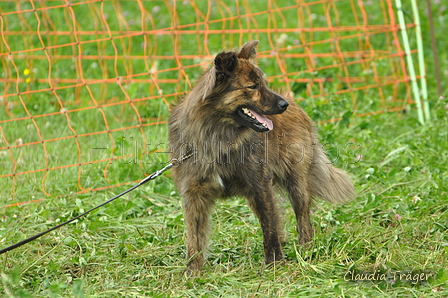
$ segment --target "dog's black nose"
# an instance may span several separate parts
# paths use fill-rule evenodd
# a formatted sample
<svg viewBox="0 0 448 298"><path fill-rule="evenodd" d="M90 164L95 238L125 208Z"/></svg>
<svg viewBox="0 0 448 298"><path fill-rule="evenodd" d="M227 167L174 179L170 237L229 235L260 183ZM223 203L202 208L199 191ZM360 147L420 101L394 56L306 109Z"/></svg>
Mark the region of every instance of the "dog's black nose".
<svg viewBox="0 0 448 298"><path fill-rule="evenodd" d="M288 101L284 100L280 100L278 104L279 106L279 108L283 109L281 110L286 110L286 109L289 105Z"/></svg>

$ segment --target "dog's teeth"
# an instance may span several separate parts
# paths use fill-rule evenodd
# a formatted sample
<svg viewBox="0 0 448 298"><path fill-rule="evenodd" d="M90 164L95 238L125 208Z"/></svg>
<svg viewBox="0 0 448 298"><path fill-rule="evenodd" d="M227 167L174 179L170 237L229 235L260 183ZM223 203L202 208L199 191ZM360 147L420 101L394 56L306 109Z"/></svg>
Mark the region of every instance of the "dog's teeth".
<svg viewBox="0 0 448 298"><path fill-rule="evenodd" d="M254 118L254 117L250 111L248 111L250 110L246 108L242 108L242 111L247 115L253 118Z"/></svg>
<svg viewBox="0 0 448 298"><path fill-rule="evenodd" d="M256 119L256 117L252 114L248 108L242 108L242 110L245 114L254 119Z"/></svg>

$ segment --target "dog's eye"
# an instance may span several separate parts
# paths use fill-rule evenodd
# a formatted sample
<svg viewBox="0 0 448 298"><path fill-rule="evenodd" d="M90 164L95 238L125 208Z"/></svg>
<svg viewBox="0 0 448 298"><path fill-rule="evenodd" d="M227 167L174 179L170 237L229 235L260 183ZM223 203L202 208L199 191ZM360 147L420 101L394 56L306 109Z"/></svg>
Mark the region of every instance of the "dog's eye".
<svg viewBox="0 0 448 298"><path fill-rule="evenodd" d="M258 85L250 85L252 86L248 86L247 88L252 89L258 89Z"/></svg>

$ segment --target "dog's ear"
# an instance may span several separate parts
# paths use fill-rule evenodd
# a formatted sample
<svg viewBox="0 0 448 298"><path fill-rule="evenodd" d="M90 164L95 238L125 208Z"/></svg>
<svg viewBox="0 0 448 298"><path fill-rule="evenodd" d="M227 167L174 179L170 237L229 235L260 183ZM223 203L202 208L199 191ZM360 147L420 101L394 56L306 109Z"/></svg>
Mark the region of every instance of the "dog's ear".
<svg viewBox="0 0 448 298"><path fill-rule="evenodd" d="M250 59L254 59L256 55L256 46L258 45L259 41L257 40L246 42L240 50L237 56L238 56L238 58L249 60Z"/></svg>
<svg viewBox="0 0 448 298"><path fill-rule="evenodd" d="M220 53L215 57L214 64L218 73L224 73L228 74L232 72L237 66L238 62L237 57L235 52L224 52Z"/></svg>

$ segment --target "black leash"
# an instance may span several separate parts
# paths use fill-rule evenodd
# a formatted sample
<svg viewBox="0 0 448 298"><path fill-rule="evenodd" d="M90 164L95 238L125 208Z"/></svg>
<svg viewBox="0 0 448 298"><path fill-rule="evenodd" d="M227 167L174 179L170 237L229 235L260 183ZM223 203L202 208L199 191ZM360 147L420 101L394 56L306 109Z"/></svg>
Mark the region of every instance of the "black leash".
<svg viewBox="0 0 448 298"><path fill-rule="evenodd" d="M0 250L0 254L2 254L19 247L36 239L50 232L59 228L80 218L94 210L95 210L107 204L124 195L128 193L149 181L154 179L175 165L180 163L185 160L193 156L196 153L192 153L187 155L180 159L175 160L160 170L157 171L145 178L136 185L130 188L116 196L87 211L69 220L40 233L26 239L8 247L4 249Z"/></svg>

